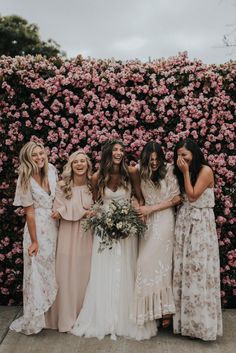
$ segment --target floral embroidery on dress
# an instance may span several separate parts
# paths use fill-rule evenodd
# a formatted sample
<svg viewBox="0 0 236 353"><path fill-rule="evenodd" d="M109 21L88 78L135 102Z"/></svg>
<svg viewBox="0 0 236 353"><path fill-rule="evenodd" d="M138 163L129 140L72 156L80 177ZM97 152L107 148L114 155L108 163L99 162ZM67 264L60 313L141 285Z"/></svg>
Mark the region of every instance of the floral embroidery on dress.
<svg viewBox="0 0 236 353"><path fill-rule="evenodd" d="M175 313L175 308L172 290L172 259L174 236L174 225L175 221L173 208L169 208L162 211L154 212L148 216L147 222L148 228L145 237L140 239L139 244L139 255L137 265L137 271L135 287L134 308L133 319L140 325L144 325L145 322L154 320L160 318L164 315ZM156 187L151 181L141 181L141 186L146 205L155 205L180 194L178 183L176 178L173 174L173 166L167 164L167 172L165 178L160 181L160 187Z"/></svg>
<svg viewBox="0 0 236 353"><path fill-rule="evenodd" d="M39 250L37 256L29 257L28 251L31 241L27 225L25 224L23 239L24 259L23 297L23 302L24 312L23 316L16 320L11 324L10 329L20 333L31 334L38 333L45 325L44 313L47 311L54 301L57 293L57 287L55 275L55 258L57 235L58 230L56 221L51 218L51 214L57 179L57 170L49 163L48 177L50 188L50 195L31 177L30 186L27 193L23 195L20 189L20 184L18 179L14 203L15 206L22 206L26 207L33 204L35 211L35 217L37 238L39 245Z"/></svg>

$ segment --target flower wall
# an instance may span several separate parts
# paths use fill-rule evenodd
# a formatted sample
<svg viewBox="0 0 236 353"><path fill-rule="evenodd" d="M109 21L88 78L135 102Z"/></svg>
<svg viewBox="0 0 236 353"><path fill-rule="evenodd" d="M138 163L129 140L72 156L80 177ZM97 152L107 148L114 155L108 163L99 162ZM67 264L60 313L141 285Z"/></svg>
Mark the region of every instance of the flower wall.
<svg viewBox="0 0 236 353"><path fill-rule="evenodd" d="M79 147L84 148L91 156L96 168L99 162L101 146L107 139L119 137L125 141L129 162L134 163L138 158L145 143L151 139L161 142L165 150L168 161L172 161L174 144L182 137L189 136L199 143L215 173L216 182L215 189L216 202L215 211L221 259L222 301L225 306L232 306L236 293L235 267L236 263L235 237L233 230L236 218L233 209L234 186L233 181L233 170L236 162L234 138L236 103L236 62L230 62L223 65L206 65L199 61L190 61L185 52L173 58L145 63L134 61L123 63L118 61L85 59L78 57L71 61L64 62L57 58L47 60L41 57L1 57L0 62L0 189L1 194L0 261L0 303L4 305L19 304L22 300L22 238L24 219L21 208L12 207L15 185L19 151L23 144L32 139L42 139L47 147L50 161L61 171L68 155Z"/></svg>

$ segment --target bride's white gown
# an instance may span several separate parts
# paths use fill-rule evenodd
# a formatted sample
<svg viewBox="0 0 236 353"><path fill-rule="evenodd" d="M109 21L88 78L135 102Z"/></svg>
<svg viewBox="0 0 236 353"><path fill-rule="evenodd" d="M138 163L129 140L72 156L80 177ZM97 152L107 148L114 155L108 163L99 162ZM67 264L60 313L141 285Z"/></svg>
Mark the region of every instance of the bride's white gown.
<svg viewBox="0 0 236 353"><path fill-rule="evenodd" d="M98 254L99 239L95 234L93 245L92 259L90 280L88 285L82 310L73 327L71 333L78 336L93 337L101 339L106 335L111 334L111 338L115 339L117 335L139 340L143 339L147 339L155 335L157 330L155 321L149 322L144 326L137 326L130 318L132 313L137 255L137 238L131 237L120 240L111 250L107 249ZM121 187L114 192L108 188L105 188L105 193L103 201L106 209L112 200L130 199L130 192Z"/></svg>

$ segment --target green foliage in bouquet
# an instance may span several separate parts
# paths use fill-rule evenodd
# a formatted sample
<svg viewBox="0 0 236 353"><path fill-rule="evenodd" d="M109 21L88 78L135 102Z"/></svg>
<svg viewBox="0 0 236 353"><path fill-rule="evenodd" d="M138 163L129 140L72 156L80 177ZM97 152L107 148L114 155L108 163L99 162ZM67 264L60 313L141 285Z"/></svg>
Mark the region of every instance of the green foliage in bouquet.
<svg viewBox="0 0 236 353"><path fill-rule="evenodd" d="M98 251L99 252L103 251L105 248L112 249L114 243L115 243L121 239L124 239L130 236L143 236L147 228L146 224L139 218L136 211L128 200L123 200L117 201L113 200L109 205L108 209L106 209L100 204L95 204L93 208L95 212L94 216L91 217L84 220L84 226L85 230L92 229L100 239L100 243Z"/></svg>

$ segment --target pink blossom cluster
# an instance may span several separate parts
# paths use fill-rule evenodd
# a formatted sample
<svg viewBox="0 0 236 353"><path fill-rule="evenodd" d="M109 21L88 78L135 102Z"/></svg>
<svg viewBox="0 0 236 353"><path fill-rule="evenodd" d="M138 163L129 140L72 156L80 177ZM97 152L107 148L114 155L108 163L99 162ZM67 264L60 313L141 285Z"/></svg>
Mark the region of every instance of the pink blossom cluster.
<svg viewBox="0 0 236 353"><path fill-rule="evenodd" d="M222 294L225 306L236 292L232 280L234 264L228 255L235 247L235 237L232 231L236 218L233 212L234 176L233 171L236 160L235 152L236 72L236 62L231 61L223 65L207 65L198 60L190 61L184 52L175 57L144 63L137 61L126 61L84 59L80 56L70 61L63 61L57 58L47 60L41 56L9 57L1 57L0 62L0 190L1 196L0 212L4 225L1 230L0 267L0 279L1 283L0 302L11 305L20 301L22 262L22 251L19 245L19 253L14 251L22 239L23 215L21 209L12 208L16 177L16 170L19 164L18 153L23 144L30 140L42 139L47 147L49 159L60 171L69 154L79 147L84 149L92 157L95 169L100 161L102 144L110 138L121 138L125 144L129 163L135 164L146 141L155 140L161 143L164 148L167 160L172 162L174 145L181 138L189 137L198 142L215 173L216 182L215 187L216 203L215 210L218 236L221 255L222 281ZM230 279L226 281L225 270ZM5 242L8 237L9 245Z"/></svg>

